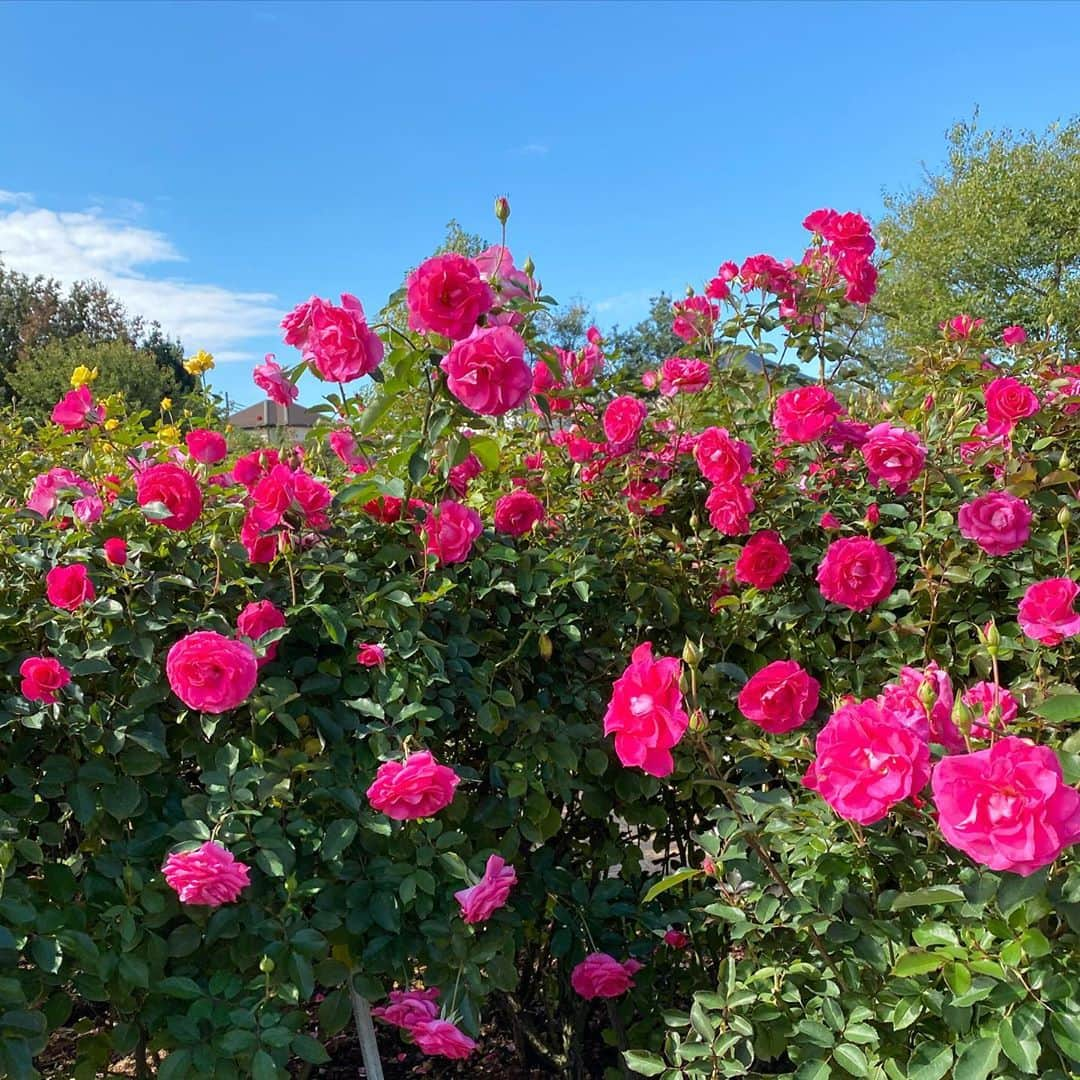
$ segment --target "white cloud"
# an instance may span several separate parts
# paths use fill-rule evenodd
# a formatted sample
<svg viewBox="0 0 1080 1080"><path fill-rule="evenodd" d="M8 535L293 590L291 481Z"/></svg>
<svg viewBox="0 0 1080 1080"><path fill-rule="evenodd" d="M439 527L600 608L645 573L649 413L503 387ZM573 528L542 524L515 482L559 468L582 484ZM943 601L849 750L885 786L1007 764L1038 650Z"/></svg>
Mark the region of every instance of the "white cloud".
<svg viewBox="0 0 1080 1080"><path fill-rule="evenodd" d="M253 338L272 334L280 316L273 293L237 291L218 285L190 281L180 277L152 275L147 269L186 261L165 234L132 224L97 207L75 213L35 207L25 194L0 191L0 205L14 208L0 210L0 259L8 266L25 274L55 277L66 284L85 279L100 281L123 302L129 313L160 322L166 333L179 336L188 350L209 349L220 361L249 360L253 352L243 347ZM140 205L127 200L117 204L132 207Z"/></svg>
<svg viewBox="0 0 1080 1080"><path fill-rule="evenodd" d="M596 301L593 306L598 313L625 317L628 312L638 312L647 313L648 303L659 291L654 287L647 287L628 291Z"/></svg>
<svg viewBox="0 0 1080 1080"><path fill-rule="evenodd" d="M532 141L517 147L515 151L517 154L535 156L543 156L549 153L550 148L547 144L537 141Z"/></svg>

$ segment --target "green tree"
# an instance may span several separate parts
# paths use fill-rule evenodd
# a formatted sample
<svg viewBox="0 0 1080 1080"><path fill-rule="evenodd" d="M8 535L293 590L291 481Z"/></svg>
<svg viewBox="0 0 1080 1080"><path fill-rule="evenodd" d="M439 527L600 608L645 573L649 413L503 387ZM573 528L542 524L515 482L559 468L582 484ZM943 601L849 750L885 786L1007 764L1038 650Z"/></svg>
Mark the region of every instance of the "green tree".
<svg viewBox="0 0 1080 1080"><path fill-rule="evenodd" d="M1074 353L1080 339L1080 119L1052 126L1043 134L980 129L976 120L956 125L948 135L949 153L943 170L928 174L922 188L885 197L886 215L877 228L887 259L876 306L885 317L885 356L899 348L928 343L938 336L940 323L962 311L986 320L987 328L996 333L1005 325L1020 324L1032 335L1041 335L1051 320L1050 336L1065 349Z"/></svg>
<svg viewBox="0 0 1080 1080"><path fill-rule="evenodd" d="M677 353L684 343L672 330L672 297L662 292L650 300L649 315L630 329L622 330L617 326L613 328L610 335L613 350L618 350L620 366L635 374L657 367L667 358Z"/></svg>
<svg viewBox="0 0 1080 1080"><path fill-rule="evenodd" d="M20 412L40 417L48 415L54 405L70 388L70 376L78 365L97 369L99 374L93 385L94 396L99 399L122 391L131 410L146 409L156 416L163 397L179 398L183 389L171 370L161 364L152 348L141 348L121 339L96 343L81 335L73 338L53 340L21 359L9 374L9 382Z"/></svg>

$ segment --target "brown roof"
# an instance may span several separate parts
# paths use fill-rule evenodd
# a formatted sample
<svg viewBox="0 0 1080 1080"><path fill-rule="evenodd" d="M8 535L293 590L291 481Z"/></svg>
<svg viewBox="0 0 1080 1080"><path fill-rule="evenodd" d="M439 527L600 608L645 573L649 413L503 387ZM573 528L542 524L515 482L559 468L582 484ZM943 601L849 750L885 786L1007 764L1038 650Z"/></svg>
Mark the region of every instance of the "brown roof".
<svg viewBox="0 0 1080 1080"><path fill-rule="evenodd" d="M250 430L278 427L289 427L312 428L321 419L320 415L302 406L294 404L285 407L266 399L229 416L229 422L234 428Z"/></svg>

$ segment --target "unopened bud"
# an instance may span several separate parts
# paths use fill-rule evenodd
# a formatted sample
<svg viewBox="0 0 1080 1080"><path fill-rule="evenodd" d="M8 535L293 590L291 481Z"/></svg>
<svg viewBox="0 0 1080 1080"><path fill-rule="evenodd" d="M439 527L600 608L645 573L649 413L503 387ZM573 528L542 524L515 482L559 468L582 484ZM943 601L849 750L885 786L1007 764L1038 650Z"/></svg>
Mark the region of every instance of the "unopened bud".
<svg viewBox="0 0 1080 1080"><path fill-rule="evenodd" d="M693 287L688 284L685 289L685 295L688 299L695 295L695 291Z"/></svg>
<svg viewBox="0 0 1080 1080"><path fill-rule="evenodd" d="M1063 450L1058 463L1058 470L1065 470L1070 468L1071 462L1067 452Z"/></svg>
<svg viewBox="0 0 1080 1080"><path fill-rule="evenodd" d="M981 641L987 649L989 655L993 658L997 657L1000 644L1000 635L994 621L990 620L983 626L979 632L979 637Z"/></svg>
<svg viewBox="0 0 1080 1080"><path fill-rule="evenodd" d="M972 722L974 718L971 709L965 704L960 696L957 696L953 706L951 717L953 723L962 735L966 736L970 733Z"/></svg>
<svg viewBox="0 0 1080 1080"><path fill-rule="evenodd" d="M700 520L695 509L689 519L689 524L692 531L696 532L700 524Z"/></svg>
<svg viewBox="0 0 1080 1080"><path fill-rule="evenodd" d="M708 725L707 719L701 709L695 709L691 714L689 718L688 728L691 733L699 733L705 731Z"/></svg>
<svg viewBox="0 0 1080 1080"><path fill-rule="evenodd" d="M995 703L988 712L987 717L988 724L992 731L1000 729L1002 721L1002 710L1000 704Z"/></svg>
<svg viewBox="0 0 1080 1080"><path fill-rule="evenodd" d="M259 966L260 971L266 974L272 973L275 969L275 963L269 956L264 955L260 961Z"/></svg>
<svg viewBox="0 0 1080 1080"><path fill-rule="evenodd" d="M500 224L505 225L510 215L510 205L507 196L500 196L495 199L494 209L496 217Z"/></svg>
<svg viewBox="0 0 1080 1080"><path fill-rule="evenodd" d="M535 269L535 264L530 254L526 259L522 268L525 274L530 278L533 276Z"/></svg>
<svg viewBox="0 0 1080 1080"><path fill-rule="evenodd" d="M1065 530L1070 524L1072 519L1070 511L1068 507L1062 507L1059 511L1056 518L1058 524Z"/></svg>
<svg viewBox="0 0 1080 1080"><path fill-rule="evenodd" d="M921 683L918 689L917 694L918 699L925 709L929 710L933 707L937 700L938 696L937 690L931 681L927 680Z"/></svg>
<svg viewBox="0 0 1080 1080"><path fill-rule="evenodd" d="M546 661L550 660L553 654L553 645L549 636L545 633L541 633L539 638L538 647L541 658Z"/></svg>
<svg viewBox="0 0 1080 1080"><path fill-rule="evenodd" d="M703 654L703 638L697 645L688 638L686 638L682 654L682 659L690 668L695 669L699 667Z"/></svg>
<svg viewBox="0 0 1080 1080"><path fill-rule="evenodd" d="M933 410L935 403L934 394L929 394L924 398L923 407L923 411L928 413Z"/></svg>

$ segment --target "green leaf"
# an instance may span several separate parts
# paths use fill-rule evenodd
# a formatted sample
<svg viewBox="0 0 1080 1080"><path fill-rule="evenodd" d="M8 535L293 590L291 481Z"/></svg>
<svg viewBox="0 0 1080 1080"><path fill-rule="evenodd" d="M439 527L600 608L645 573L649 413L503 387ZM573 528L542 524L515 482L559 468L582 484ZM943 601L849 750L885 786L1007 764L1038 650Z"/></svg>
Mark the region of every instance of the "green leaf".
<svg viewBox="0 0 1080 1080"><path fill-rule="evenodd" d="M711 1043L715 1037L715 1029L712 1022L699 1002L695 1001L692 1005L690 1011L690 1019L692 1027L705 1041Z"/></svg>
<svg viewBox="0 0 1080 1080"><path fill-rule="evenodd" d="M946 958L942 955L911 949L904 953L897 961L893 969L893 974L899 977L909 977L934 971L941 967Z"/></svg>
<svg viewBox="0 0 1080 1080"><path fill-rule="evenodd" d="M500 450L499 445L494 439L484 436L480 436L469 439L469 447L471 451L480 461L484 468L490 471L497 471L500 463Z"/></svg>
<svg viewBox="0 0 1080 1080"><path fill-rule="evenodd" d="M897 1003L892 1014L892 1024L895 1030L902 1030L910 1026L922 1012L922 1002L916 998L902 998Z"/></svg>
<svg viewBox="0 0 1080 1080"><path fill-rule="evenodd" d="M338 857L352 842L358 830L358 822L350 819L339 819L332 822L326 829L321 846L321 854L324 859L332 860Z"/></svg>
<svg viewBox="0 0 1080 1080"><path fill-rule="evenodd" d="M836 1046L833 1051L834 1060L851 1075L858 1077L865 1077L868 1072L868 1062L864 1053L856 1046L845 1042Z"/></svg>
<svg viewBox="0 0 1080 1080"><path fill-rule="evenodd" d="M1049 697L1031 710L1036 714L1055 723L1062 723L1080 719L1080 694L1070 692Z"/></svg>
<svg viewBox="0 0 1080 1080"><path fill-rule="evenodd" d="M188 1080L192 1074L191 1050L186 1049L180 1049L170 1053L157 1070L157 1080Z"/></svg>
<svg viewBox="0 0 1080 1080"><path fill-rule="evenodd" d="M963 902L966 898L964 892L959 886L951 885L940 885L898 894L886 910L896 911L914 907Z"/></svg>
<svg viewBox="0 0 1080 1080"><path fill-rule="evenodd" d="M915 1051L908 1062L907 1071L907 1080L940 1080L949 1072L953 1059L953 1051L951 1047L935 1042L923 1042Z"/></svg>
<svg viewBox="0 0 1080 1080"><path fill-rule="evenodd" d="M646 1051L630 1050L623 1053L624 1061L629 1068L641 1075L649 1077L660 1075L667 1067L664 1061L657 1055Z"/></svg>
<svg viewBox="0 0 1080 1080"><path fill-rule="evenodd" d="M348 631L343 618L335 608L327 604L320 603L310 605L311 609L321 620L328 636L334 644L341 645L345 643L348 637Z"/></svg>
<svg viewBox="0 0 1080 1080"><path fill-rule="evenodd" d="M191 978L179 976L170 976L155 982L154 987L155 991L173 997L185 1000L194 1000L203 996L203 989Z"/></svg>
<svg viewBox="0 0 1080 1080"><path fill-rule="evenodd" d="M1075 1062L1080 1063L1080 1024L1074 1019L1062 1012L1058 1012L1051 1015L1050 1022L1051 1030L1054 1040L1062 1051Z"/></svg>
<svg viewBox="0 0 1080 1080"><path fill-rule="evenodd" d="M690 868L684 868L662 879L651 886L643 898L643 903L648 903L663 893L688 880L701 874L702 870Z"/></svg>
<svg viewBox="0 0 1080 1080"><path fill-rule="evenodd" d="M273 1059L265 1050L260 1050L252 1057L251 1068L252 1080L278 1080L279 1072Z"/></svg>
<svg viewBox="0 0 1080 1080"><path fill-rule="evenodd" d="M961 1051L957 1059L953 1074L953 1080L985 1080L996 1067L1001 1047L995 1038L983 1037L966 1044Z"/></svg>
<svg viewBox="0 0 1080 1080"><path fill-rule="evenodd" d="M998 1025L998 1037L1002 1048L1006 1055L1022 1072L1032 1074L1037 1072L1037 1064L1040 1051L1040 1044L1036 1039L1020 1037L1013 1031L1013 1017L1004 1017Z"/></svg>
<svg viewBox="0 0 1080 1080"><path fill-rule="evenodd" d="M797 1024L796 1031L803 1035L813 1045L827 1049L831 1049L835 1044L835 1035L831 1030L819 1021L804 1019Z"/></svg>
<svg viewBox="0 0 1080 1080"><path fill-rule="evenodd" d="M303 1060L312 1064L327 1064L330 1060L330 1056L322 1044L310 1035L299 1034L293 1037L290 1044L292 1052Z"/></svg>

